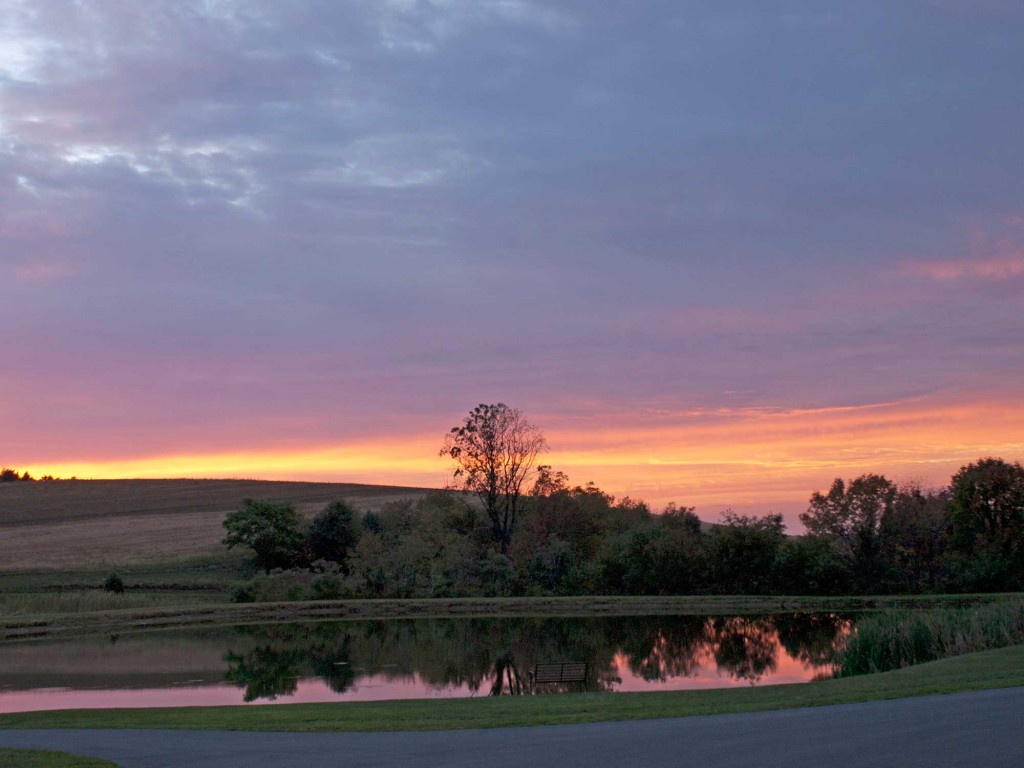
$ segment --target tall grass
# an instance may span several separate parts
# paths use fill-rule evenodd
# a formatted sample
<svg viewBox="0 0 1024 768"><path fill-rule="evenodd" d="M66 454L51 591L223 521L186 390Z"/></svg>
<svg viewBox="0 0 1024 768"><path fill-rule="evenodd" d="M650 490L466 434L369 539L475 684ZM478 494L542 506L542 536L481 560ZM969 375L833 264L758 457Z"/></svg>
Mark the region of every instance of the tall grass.
<svg viewBox="0 0 1024 768"><path fill-rule="evenodd" d="M925 611L892 611L867 616L857 622L856 629L839 653L835 667L835 676L840 677L888 671L923 662L979 651L1024 643L1024 600L1020 599L963 609L937 609Z"/></svg>

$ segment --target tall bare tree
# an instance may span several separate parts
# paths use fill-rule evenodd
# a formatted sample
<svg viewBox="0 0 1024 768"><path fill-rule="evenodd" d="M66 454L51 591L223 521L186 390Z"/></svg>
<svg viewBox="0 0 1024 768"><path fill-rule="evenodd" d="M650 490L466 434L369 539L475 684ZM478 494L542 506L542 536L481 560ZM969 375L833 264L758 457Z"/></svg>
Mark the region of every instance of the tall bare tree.
<svg viewBox="0 0 1024 768"><path fill-rule="evenodd" d="M533 471L538 457L547 447L544 436L538 428L528 422L522 412L503 403L477 405L459 426L453 427L445 438L440 454L454 459L453 478L455 487L476 494L482 502L491 522L493 532L503 554L507 556L515 528L524 484Z"/></svg>

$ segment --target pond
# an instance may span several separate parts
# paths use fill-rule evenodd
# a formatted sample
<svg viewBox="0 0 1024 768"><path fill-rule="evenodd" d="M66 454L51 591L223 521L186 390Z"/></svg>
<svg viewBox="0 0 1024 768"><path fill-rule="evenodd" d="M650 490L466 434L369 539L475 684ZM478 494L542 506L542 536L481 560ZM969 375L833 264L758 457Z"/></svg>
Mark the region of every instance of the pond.
<svg viewBox="0 0 1024 768"><path fill-rule="evenodd" d="M0 651L0 712L103 707L146 707L381 700L386 699L548 694L569 691L654 691L805 682L831 675L834 653L852 627L851 619L839 615L804 613L768 616L656 616L592 618L418 619L241 626L194 632L160 632L10 645ZM537 683L531 674L539 663L586 662L585 678L577 682Z"/></svg>

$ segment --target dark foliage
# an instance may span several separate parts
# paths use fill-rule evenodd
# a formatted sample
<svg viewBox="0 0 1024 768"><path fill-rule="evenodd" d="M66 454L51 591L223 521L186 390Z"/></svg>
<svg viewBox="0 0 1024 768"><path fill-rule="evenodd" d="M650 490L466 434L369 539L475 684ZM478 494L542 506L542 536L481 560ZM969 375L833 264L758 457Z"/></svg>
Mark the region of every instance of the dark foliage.
<svg viewBox="0 0 1024 768"><path fill-rule="evenodd" d="M330 504L319 514L313 520L310 528L309 547L313 559L321 559L340 563L344 563L350 551L358 540L361 530L357 513L346 501L335 501Z"/></svg>
<svg viewBox="0 0 1024 768"><path fill-rule="evenodd" d="M105 581L103 587L104 591L117 594L121 594L125 592L125 586L122 579L115 573L112 573Z"/></svg>
<svg viewBox="0 0 1024 768"><path fill-rule="evenodd" d="M395 501L361 517L346 503L334 503L318 516L307 534L289 505L251 501L225 521L232 542L251 546L268 573L236 587L236 600L611 594L791 594L822 595L1016 590L1024 587L1024 473L1019 465L986 458L957 472L950 489L930 491L915 487L899 488L881 475L865 475L847 482L837 478L827 494L813 493L805 516L808 535L787 538L780 514L752 517L725 511L719 525L703 525L692 509L671 504L657 515L644 504L627 498L618 501L591 483L573 486L565 475L540 466L532 490L519 501L517 531L506 547L494 537L493 520L465 494L438 492L418 500Z"/></svg>
<svg viewBox="0 0 1024 768"><path fill-rule="evenodd" d="M274 568L288 568L299 564L307 557L304 548L306 537L301 519L290 503L267 500L244 499L242 509L227 514L223 524L228 534L222 541L229 549L239 544L251 548L255 555L258 566L268 571Z"/></svg>

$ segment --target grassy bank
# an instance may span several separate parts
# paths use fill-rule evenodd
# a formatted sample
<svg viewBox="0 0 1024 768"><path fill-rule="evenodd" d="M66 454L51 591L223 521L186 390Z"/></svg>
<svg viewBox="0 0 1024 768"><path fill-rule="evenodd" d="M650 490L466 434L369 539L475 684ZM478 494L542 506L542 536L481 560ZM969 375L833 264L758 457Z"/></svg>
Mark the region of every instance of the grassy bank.
<svg viewBox="0 0 1024 768"><path fill-rule="evenodd" d="M252 568L243 552L231 552L192 556L154 563L115 566L103 565L56 570L48 568L33 570L0 571L0 622L31 616L105 612L126 609L146 609L166 607L197 607L228 602L232 583L251 574ZM103 590L104 581L115 571L125 586L125 593L115 594Z"/></svg>
<svg viewBox="0 0 1024 768"><path fill-rule="evenodd" d="M264 623L346 619L539 616L718 615L741 615L822 611L840 612L973 606L1021 598L1017 595L998 594L986 595L874 596L870 597L742 596L711 596L484 598L324 601L201 605L92 611L65 614L0 616L0 642L62 637L74 635Z"/></svg>
<svg viewBox="0 0 1024 768"><path fill-rule="evenodd" d="M857 632L847 643L837 662L838 675L845 676L883 672L921 663L979 651L1024 643L1024 598L962 609L944 608L914 612L885 612L863 617L857 623Z"/></svg>
<svg viewBox="0 0 1024 768"><path fill-rule="evenodd" d="M176 728L209 730L316 731L432 730L576 723L718 714L829 705L1024 685L1024 645L928 663L887 673L802 684L714 690L647 693L566 694L549 696L322 704L294 704L252 707L179 708L140 710L83 710L0 715L0 728Z"/></svg>
<svg viewBox="0 0 1024 768"><path fill-rule="evenodd" d="M115 763L99 758L78 756L67 753L48 750L20 749L0 749L0 768L118 768Z"/></svg>

